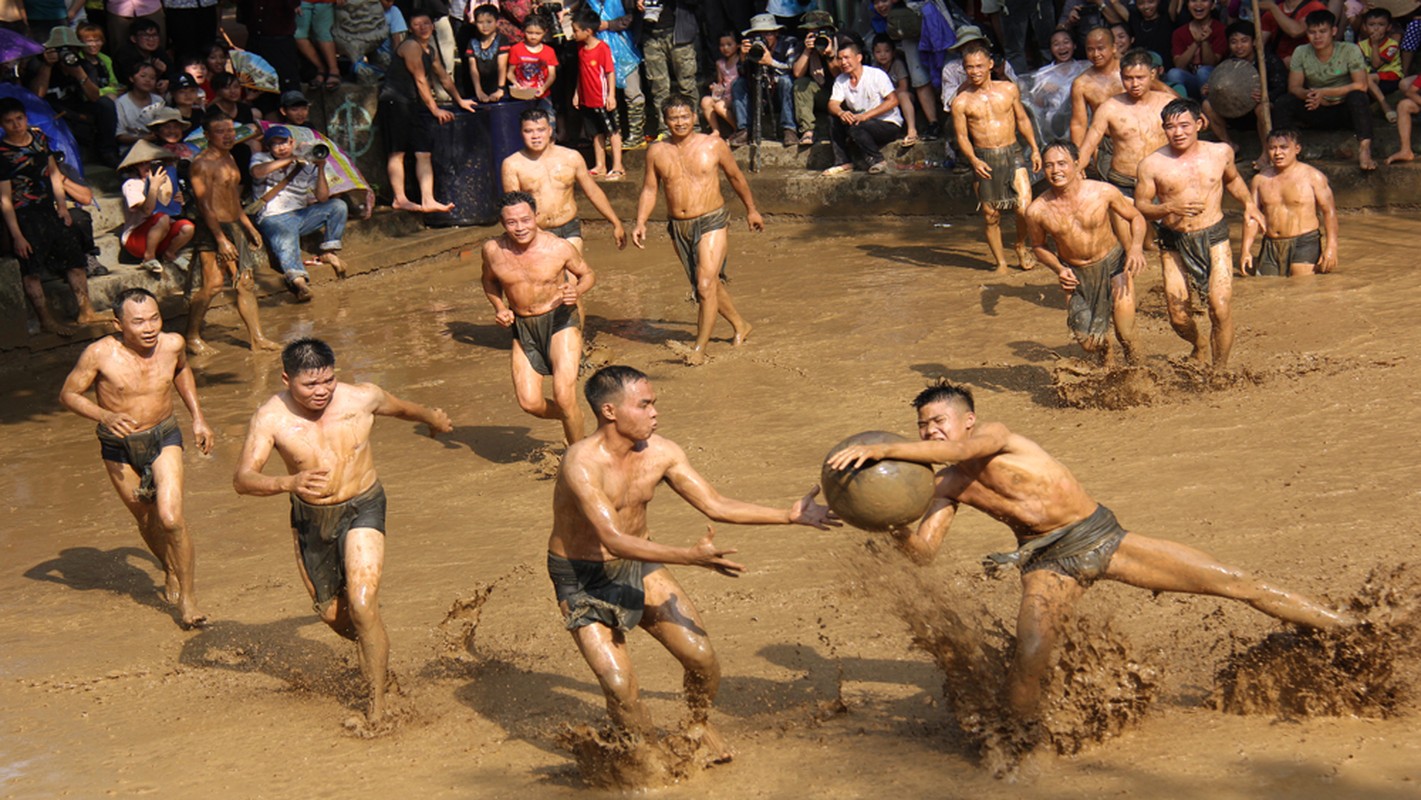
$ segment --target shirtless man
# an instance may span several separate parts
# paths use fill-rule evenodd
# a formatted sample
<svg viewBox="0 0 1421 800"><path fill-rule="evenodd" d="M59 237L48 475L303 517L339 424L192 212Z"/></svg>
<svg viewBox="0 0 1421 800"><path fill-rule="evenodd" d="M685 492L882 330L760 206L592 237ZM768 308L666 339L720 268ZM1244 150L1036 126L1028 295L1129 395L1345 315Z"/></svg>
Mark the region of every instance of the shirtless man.
<svg viewBox="0 0 1421 800"><path fill-rule="evenodd" d="M1044 173L1050 188L1033 202L1026 212L1027 233L1037 259L1056 272L1068 299L1068 325L1081 347L1107 364L1112 360L1108 335L1113 315L1115 334L1129 363L1138 363L1139 355L1135 341L1135 301L1133 279L1144 267L1143 243L1147 225L1135 206L1119 190L1103 182L1084 179L1076 148L1065 139L1047 145L1044 155ZM1056 242L1054 253L1045 246L1048 235Z"/></svg>
<svg viewBox="0 0 1421 800"><path fill-rule="evenodd" d="M637 735L651 731L652 722L640 699L625 634L639 625L682 663L693 730L721 762L732 757L729 749L710 725L707 717L720 685L720 666L696 607L664 564L701 566L735 578L745 567L726 558L737 551L715 546L713 527L691 548L653 542L647 524L647 506L662 481L700 512L719 522L762 525L800 524L821 529L840 524L825 507L816 503L817 486L787 509L774 509L724 497L691 466L682 448L657 434L656 394L646 375L630 367L609 365L588 378L584 390L598 423L595 433L568 448L554 487L554 522L548 545L548 568L565 625L601 685L613 723Z"/></svg>
<svg viewBox="0 0 1421 800"><path fill-rule="evenodd" d="M1150 52L1143 49L1133 49L1120 60L1120 73L1123 92L1101 103L1095 112L1084 140L1080 145L1080 164L1082 171L1089 166L1104 137L1108 136L1114 146L1109 168L1103 177L1127 196L1133 197L1138 165L1141 159L1165 145L1165 137L1159 114L1167 104L1178 98L1177 94L1152 89L1155 73Z"/></svg>
<svg viewBox="0 0 1421 800"><path fill-rule="evenodd" d="M197 607L194 585L194 552L183 512L184 467L182 433L173 412L172 391L175 387L191 418L196 445L203 454L210 454L214 437L200 409L192 370L187 364L182 337L162 332L163 321L155 296L143 288L129 288L119 293L114 304L120 331L117 336L104 337L88 346L65 381L58 400L66 409L98 423L97 431L104 465L115 490L136 521L143 541L164 568L166 600L177 606L183 627L203 627L208 619ZM92 386L97 403L87 397Z"/></svg>
<svg viewBox="0 0 1421 800"><path fill-rule="evenodd" d="M367 722L373 727L382 721L385 707L389 642L379 611L378 596L384 553L386 498L374 467L370 436L376 414L428 424L430 437L453 429L447 415L438 408L431 409L393 397L375 384L344 384L335 379L335 355L327 343L305 337L287 345L282 354L284 390L270 398L253 414L233 482L238 494L260 496L290 493L292 531L300 574L320 619L340 635L357 642L362 671L372 686ZM273 449L281 456L289 474L280 478L261 474Z"/></svg>
<svg viewBox="0 0 1421 800"><path fill-rule="evenodd" d="M1024 214L1031 200L1031 177L1022 161L1018 136L1025 138L1031 153L1031 172L1041 171L1041 159L1032 127L1014 83L992 80L993 59L984 41L972 41L961 49L966 80L950 104L959 152L972 167L976 176L976 190L984 220L987 241L998 273L1007 271L1000 224L1002 210L1015 209L1017 218L1017 236L1015 248L1021 268L1027 271L1035 266L1025 247L1026 228Z"/></svg>
<svg viewBox="0 0 1421 800"><path fill-rule="evenodd" d="M637 207L637 220L631 239L638 248L644 248L647 222L656 204L658 185L664 181L668 218L668 232L699 303L697 339L687 362L701 365L718 313L734 327L732 345L742 345L753 328L738 313L725 283L728 246L728 215L721 192L718 171L723 172L746 209L748 227L755 232L764 230L764 221L757 210L748 183L723 139L695 132L696 112L690 99L675 94L663 105L663 117L670 140L655 143L647 150L645 179Z"/></svg>
<svg viewBox="0 0 1421 800"><path fill-rule="evenodd" d="M1112 32L1107 27L1097 27L1088 32L1085 39L1085 55L1091 66L1072 81L1070 94L1071 102L1070 139L1079 147L1084 143L1092 115L1099 106L1109 99L1123 92L1119 60L1121 55L1116 49ZM1103 179L1109 169L1110 143L1106 142L1098 151L1096 172Z"/></svg>
<svg viewBox="0 0 1421 800"><path fill-rule="evenodd" d="M1175 99L1160 112L1168 145L1139 161L1135 204L1147 220L1158 221L1164 287L1170 322L1176 333L1194 346L1190 357L1204 363L1211 338L1213 367L1226 368L1233 340L1231 309L1231 253L1227 220L1222 215L1222 197L1225 189L1244 206L1245 225L1250 218L1265 223L1234 163L1233 150L1226 144L1199 141L1203 108L1194 100ZM1194 321L1189 296L1191 285L1201 298L1207 297L1213 337L1202 335Z"/></svg>
<svg viewBox="0 0 1421 800"><path fill-rule="evenodd" d="M1255 224L1245 224L1241 250L1240 275L1295 276L1329 272L1336 267L1339 228L1332 190L1325 175L1314 167L1297 161L1301 149L1299 133L1294 129L1279 128L1272 131L1267 138L1267 154L1270 165L1252 179L1252 195L1266 221L1264 242L1258 261L1254 260L1251 249L1259 229ZM1319 218L1325 231L1325 247L1320 239Z"/></svg>
<svg viewBox="0 0 1421 800"><path fill-rule="evenodd" d="M1007 676L1005 698L1014 713L1028 720L1036 715L1059 625L1093 581L1105 578L1149 590L1203 594L1240 600L1279 620L1320 629L1334 629L1354 621L1300 595L1251 576L1190 547L1125 531L1108 509L1091 498L1068 469L1031 440L1014 433L999 423L978 423L970 390L943 381L930 386L915 398L920 442L853 446L834 455L829 464L839 469L885 458L948 466L937 474L936 496L915 531L903 530L895 533L900 548L916 562L928 563L936 554L961 503L977 509L1010 526L1019 544L1015 552L990 555L983 563L991 570L1016 563L1022 570L1022 589L1014 659Z"/></svg>
<svg viewBox="0 0 1421 800"><path fill-rule="evenodd" d="M572 244L580 255L583 251L582 227L577 215L574 187L579 187L599 213L612 224L614 240L619 249L626 247L625 232L621 221L603 192L592 177L581 154L574 150L554 144L552 126L547 111L535 108L522 112L520 119L524 148L504 159L501 169L504 192L522 191L532 195L538 208L537 223L541 229Z"/></svg>
<svg viewBox="0 0 1421 800"><path fill-rule="evenodd" d="M240 197L241 177L231 151L237 140L233 119L216 110L208 114L203 124L208 146L191 162L191 183L201 216L193 242L194 252L199 256L202 272L201 287L193 292L190 299L186 339L188 352L196 355L214 352L201 338L202 325L213 297L224 288L228 277L232 278L236 289L238 314L245 323L253 350L277 350L281 346L263 336L258 310L253 271L261 257L263 245L260 233L244 212Z"/></svg>
<svg viewBox="0 0 1421 800"><path fill-rule="evenodd" d="M513 190L500 197L500 219L506 233L483 243L482 287L500 326L513 329L512 372L515 391L521 409L537 418L562 420L566 442L573 443L584 436L583 416L575 395L583 344L577 307L579 299L595 284L595 275L571 243L539 228L537 202L531 194ZM554 397L551 403L543 394L542 377L552 376ZM572 274L577 283L564 281L564 274Z"/></svg>

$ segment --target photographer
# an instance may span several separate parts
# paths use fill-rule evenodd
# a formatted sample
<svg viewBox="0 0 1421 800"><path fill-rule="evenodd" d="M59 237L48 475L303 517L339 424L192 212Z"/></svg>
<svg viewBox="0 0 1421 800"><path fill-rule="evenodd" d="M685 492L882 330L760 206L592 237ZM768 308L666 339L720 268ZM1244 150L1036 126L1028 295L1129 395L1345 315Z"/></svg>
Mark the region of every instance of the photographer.
<svg viewBox="0 0 1421 800"><path fill-rule="evenodd" d="M637 0L636 7L642 14L642 50L647 79L650 84L653 108L659 112L672 95L693 98L697 96L697 58L699 25L693 0Z"/></svg>
<svg viewBox="0 0 1421 800"><path fill-rule="evenodd" d="M806 31L804 47L792 66L795 117L798 123L799 145L805 146L812 145L815 139L816 114L826 113L834 79L838 72L837 54L835 50L836 30L832 16L826 12L817 10L804 14L801 29Z"/></svg>
<svg viewBox="0 0 1421 800"><path fill-rule="evenodd" d="M783 131L784 147L797 147L801 138L797 132L794 113L794 94L791 70L800 53L801 45L796 37L781 35L783 29L772 14L758 14L751 18L751 27L745 31L741 47L740 77L732 86L735 122L739 128L730 141L730 146L739 146L747 143L750 118L750 93L756 80L768 80L769 86L778 99L780 110L780 126Z"/></svg>
<svg viewBox="0 0 1421 800"><path fill-rule="evenodd" d="M283 273L289 288L299 302L312 300L307 271L301 255L300 240L302 236L324 229L324 238L320 245L320 261L332 267L338 277L344 277L345 266L335 253L340 250L348 213L346 203L332 198L324 168L330 150L318 143L300 158L295 155L295 146L290 130L284 126L273 126L265 131L263 152L254 155L251 160L254 205L258 205L256 224L274 255L277 269Z"/></svg>
<svg viewBox="0 0 1421 800"><path fill-rule="evenodd" d="M108 77L101 74L101 66L96 60L92 62L86 57L84 46L73 29L66 26L54 27L44 45L45 49L42 55L31 60L28 84L32 92L45 99L58 115L63 115L76 139L85 146L92 146L97 142L99 113L98 105L102 88L98 81Z"/></svg>

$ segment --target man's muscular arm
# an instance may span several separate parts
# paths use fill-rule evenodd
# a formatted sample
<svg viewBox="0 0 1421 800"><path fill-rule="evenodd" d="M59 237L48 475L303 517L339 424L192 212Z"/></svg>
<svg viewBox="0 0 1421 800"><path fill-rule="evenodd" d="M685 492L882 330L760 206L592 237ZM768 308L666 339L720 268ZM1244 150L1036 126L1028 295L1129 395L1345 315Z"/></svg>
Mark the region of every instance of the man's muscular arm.
<svg viewBox="0 0 1421 800"><path fill-rule="evenodd" d="M101 339L85 349L80 358L65 380L59 395L61 405L76 414L104 425L116 434L125 436L137 430L137 421L128 416L104 409L87 396L97 378L99 370L98 348L111 346L109 339Z"/></svg>
<svg viewBox="0 0 1421 800"><path fill-rule="evenodd" d="M1122 192L1112 187L1109 209L1117 218L1126 222L1128 226L1128 240L1120 236L1121 230L1116 226L1117 237L1127 254L1125 268L1128 274L1132 276L1138 275L1146 265L1143 251L1144 243L1148 228L1144 217L1130 200Z"/></svg>
<svg viewBox="0 0 1421 800"><path fill-rule="evenodd" d="M176 368L173 383L178 394L188 411L192 421L195 440L200 451L205 455L210 454L213 446L213 431L207 424L199 404L193 372L186 358L186 349L181 338L174 334L163 334L163 338L172 337L177 354Z"/></svg>
<svg viewBox="0 0 1421 800"><path fill-rule="evenodd" d="M1080 282L1073 272L1047 246L1047 234L1041 218L1044 213L1044 202L1039 198L1028 207L1025 217L1027 228L1027 238L1038 261L1044 264L1056 274L1063 290L1068 294L1074 291Z"/></svg>
<svg viewBox="0 0 1421 800"><path fill-rule="evenodd" d="M749 185L733 156L727 143L717 138L715 145L717 152L719 166L725 174L732 188L746 208L748 226L753 231L762 231L764 227L763 219L757 210Z"/></svg>
<svg viewBox="0 0 1421 800"><path fill-rule="evenodd" d="M1038 174L1042 169L1041 154L1035 135L1034 127L1024 107L1019 90L1014 84L1007 84L1010 88L1009 94L1012 98L1014 115L1018 132L1027 142L1031 153L1031 171Z"/></svg>
<svg viewBox="0 0 1421 800"><path fill-rule="evenodd" d="M691 466L684 452L674 443L666 442L665 446L674 450L673 462L664 475L672 489L695 508L715 521L739 524L802 524L823 530L839 524L825 507L814 501L820 490L817 485L788 509L776 509L724 497Z"/></svg>
<svg viewBox="0 0 1421 800"><path fill-rule="evenodd" d="M1084 140L1089 120L1089 110L1081 83L1081 79L1079 76L1072 84L1070 96L1071 104L1071 114L1069 126L1069 135L1072 142L1080 147Z"/></svg>
<svg viewBox="0 0 1421 800"><path fill-rule="evenodd" d="M446 433L452 431L452 424L447 414L440 408L432 408L398 398L374 384L364 384L358 388L370 392L373 402L372 413L381 416L388 416L418 423L422 422L429 426L429 435L432 439L438 433Z"/></svg>
<svg viewBox="0 0 1421 800"><path fill-rule="evenodd" d="M563 282L563 305L573 305L596 284L596 274L571 244L564 244L568 253L563 269L577 278L576 283Z"/></svg>
<svg viewBox="0 0 1421 800"><path fill-rule="evenodd" d="M481 284L486 297L494 309L496 322L501 326L507 328L513 325L515 318L514 312L508 307L504 300L502 287L491 266L492 254L497 252L497 241L492 239L485 242L482 249L482 265Z"/></svg>
<svg viewBox="0 0 1421 800"><path fill-rule="evenodd" d="M1085 130L1083 138L1079 145L1078 168L1083 171L1090 165L1108 129L1109 105L1112 101L1108 100L1098 108L1089 128Z"/></svg>
<svg viewBox="0 0 1421 800"><path fill-rule="evenodd" d="M1318 214L1321 218L1325 238L1324 249L1318 264L1318 272L1329 273L1337 266L1338 256L1339 222L1332 190L1326 176L1319 171L1315 171L1312 177L1315 202Z"/></svg>
<svg viewBox="0 0 1421 800"><path fill-rule="evenodd" d="M656 170L656 164L665 149L673 146L665 143L654 143L647 152L643 185L638 201L635 226L632 235L633 244L639 248L644 248L646 227L647 222L655 206L658 192L658 176Z"/></svg>
<svg viewBox="0 0 1421 800"><path fill-rule="evenodd" d="M1225 189L1244 207L1245 221L1252 218L1261 226L1266 226L1266 221L1254 200L1247 184L1241 176L1234 162L1232 150L1223 145L1218 146L1228 150L1224 159L1224 167L1223 178Z"/></svg>
<svg viewBox="0 0 1421 800"><path fill-rule="evenodd" d="M836 453L827 463L834 469L857 468L869 461L889 459L915 462L927 465L949 464L996 455L1007 450L1010 432L1002 423L982 423L963 443L931 440L851 446Z"/></svg>
<svg viewBox="0 0 1421 800"><path fill-rule="evenodd" d="M579 155L572 159L576 169L575 178L578 185L599 214L612 224L614 239L619 249L624 249L626 244L626 236L622 222L604 193L592 177L583 158Z"/></svg>
<svg viewBox="0 0 1421 800"><path fill-rule="evenodd" d="M942 487L947 478L939 476L937 484L939 494L934 497L926 513L914 531L908 533L907 529L892 532L901 550L913 561L919 565L930 563L937 553L955 515L958 505L957 500L941 495Z"/></svg>
<svg viewBox="0 0 1421 800"><path fill-rule="evenodd" d="M249 429L233 480L233 488L239 495L268 496L284 493L294 493L307 496L320 496L326 489L330 472L327 468L307 470L291 475L276 477L264 475L262 471L274 446L273 422L268 419L267 409L265 405L255 412L249 425Z"/></svg>

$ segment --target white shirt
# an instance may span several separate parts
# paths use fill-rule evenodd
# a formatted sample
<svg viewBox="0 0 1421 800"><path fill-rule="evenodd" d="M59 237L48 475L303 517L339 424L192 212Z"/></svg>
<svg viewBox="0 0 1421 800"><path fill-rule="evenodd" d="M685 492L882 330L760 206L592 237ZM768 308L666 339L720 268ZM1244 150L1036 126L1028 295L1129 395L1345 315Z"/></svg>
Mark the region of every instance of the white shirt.
<svg viewBox="0 0 1421 800"><path fill-rule="evenodd" d="M857 85L853 84L849 73L842 73L836 77L831 94L831 101L838 101L843 109L856 113L863 113L874 109L895 93L895 87L890 77L882 70L876 67L864 65ZM901 126L904 122L900 110L895 107L888 112L874 118Z"/></svg>
<svg viewBox="0 0 1421 800"><path fill-rule="evenodd" d="M140 108L131 93L125 93L116 99L114 103L117 119L117 134L124 134L141 138L148 135L150 131L144 123L145 118L144 114L150 109L154 109L164 106L164 101L161 95L154 93L150 93L150 104Z"/></svg>
<svg viewBox="0 0 1421 800"><path fill-rule="evenodd" d="M314 198L314 190L317 182L316 167L308 162L300 168L286 186L266 204L258 218L259 220L305 208ZM263 179L253 178L253 198L260 198L281 181L290 170L290 165L270 171ZM275 161L269 153L261 152L252 155L251 166Z"/></svg>

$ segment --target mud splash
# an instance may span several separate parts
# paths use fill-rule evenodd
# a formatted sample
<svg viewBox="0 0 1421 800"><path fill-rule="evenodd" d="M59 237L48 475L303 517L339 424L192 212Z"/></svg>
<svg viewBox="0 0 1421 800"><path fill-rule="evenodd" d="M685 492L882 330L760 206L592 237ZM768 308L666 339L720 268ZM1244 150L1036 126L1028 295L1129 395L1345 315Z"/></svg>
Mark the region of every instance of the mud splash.
<svg viewBox="0 0 1421 800"><path fill-rule="evenodd" d="M1421 679L1421 571L1402 564L1387 571L1374 569L1348 607L1361 622L1358 626L1339 632L1303 631L1274 633L1258 642L1236 649L1217 675L1212 700L1216 708L1234 714L1273 715L1287 719L1327 716L1395 717L1404 713L1415 703L1417 682Z"/></svg>
<svg viewBox="0 0 1421 800"><path fill-rule="evenodd" d="M1087 409L1121 410L1141 406L1149 406L1200 393L1255 386L1264 382L1265 374L1247 368L1215 371L1209 366L1189 359L1171 358L1164 362L1141 365L1120 365L1098 368L1077 359L1065 359L1053 369L1051 388L1060 406Z"/></svg>
<svg viewBox="0 0 1421 800"><path fill-rule="evenodd" d="M571 752L583 779L592 786L609 789L632 790L657 788L679 783L716 762L715 754L703 744L694 727L684 733L657 733L650 737L609 727L598 729L585 725L565 725L557 736L558 744Z"/></svg>

